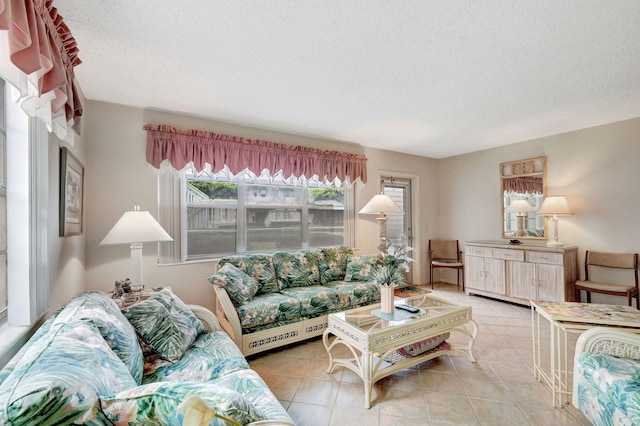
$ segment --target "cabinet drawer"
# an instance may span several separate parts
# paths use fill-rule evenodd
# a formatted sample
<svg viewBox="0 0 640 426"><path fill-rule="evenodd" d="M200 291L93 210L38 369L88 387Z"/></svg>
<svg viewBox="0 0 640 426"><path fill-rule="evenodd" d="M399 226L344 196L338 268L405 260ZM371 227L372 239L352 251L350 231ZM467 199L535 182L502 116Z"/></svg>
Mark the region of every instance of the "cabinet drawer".
<svg viewBox="0 0 640 426"><path fill-rule="evenodd" d="M563 265L563 255L560 253L555 253L532 251L526 251L525 258L527 262L541 263L559 265Z"/></svg>
<svg viewBox="0 0 640 426"><path fill-rule="evenodd" d="M470 246L466 246L466 254L468 255L472 255L486 257L492 257L492 249L487 247Z"/></svg>
<svg viewBox="0 0 640 426"><path fill-rule="evenodd" d="M493 257L497 259L524 261L524 251L520 250L497 249L493 249Z"/></svg>

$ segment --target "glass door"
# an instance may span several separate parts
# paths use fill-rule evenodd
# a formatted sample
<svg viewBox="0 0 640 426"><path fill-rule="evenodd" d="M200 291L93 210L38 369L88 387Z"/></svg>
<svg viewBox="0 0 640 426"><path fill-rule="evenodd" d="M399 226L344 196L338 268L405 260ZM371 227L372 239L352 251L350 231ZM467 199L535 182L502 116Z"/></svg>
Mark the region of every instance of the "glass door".
<svg viewBox="0 0 640 426"><path fill-rule="evenodd" d="M413 246L411 203L411 180L407 179L390 177L391 176L382 176L381 183L382 193L389 196L403 211L403 213L393 214L387 214L387 237L388 243L398 242L404 238L409 246ZM407 277L407 283L412 283L413 271L412 267ZM409 253L409 256L413 258L416 253Z"/></svg>

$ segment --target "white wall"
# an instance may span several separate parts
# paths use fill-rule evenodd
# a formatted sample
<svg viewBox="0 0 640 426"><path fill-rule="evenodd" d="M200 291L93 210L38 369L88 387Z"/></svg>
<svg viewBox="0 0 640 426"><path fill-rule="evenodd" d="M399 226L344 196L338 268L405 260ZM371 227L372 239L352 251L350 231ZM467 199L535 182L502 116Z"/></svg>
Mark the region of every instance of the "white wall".
<svg viewBox="0 0 640 426"><path fill-rule="evenodd" d="M144 124L167 124L183 129L199 129L296 145L302 145L365 154L368 158L368 182L358 193L358 210L380 189L380 171L414 178L416 185L414 189L417 202L415 208L420 238L417 243L419 248L424 249L430 232L436 228L436 204L437 172L435 160L378 150L364 149L359 146L261 130L157 111L139 109L89 100L86 105L85 135L86 145L86 188L85 195L86 233L86 289L112 290L114 281L127 277L130 272L129 248L125 246L99 246L99 243L123 212L138 204L157 218L157 180L155 172L146 162L146 133L143 129ZM143 251L144 279L147 286L169 286L186 302L212 307L213 291L206 278L213 273L213 262L195 263L159 267L156 263L156 244L146 244ZM375 253L377 226L374 216L363 216L358 220L357 243L361 253ZM426 282L428 274L424 264L418 264L417 281Z"/></svg>
<svg viewBox="0 0 640 426"><path fill-rule="evenodd" d="M63 142L50 133L48 146L49 154L48 172L49 180L48 250L50 287L49 304L49 311L52 312L75 295L85 290L85 248L87 216L86 212L87 202L85 197L85 213L84 217L85 225L85 230L83 234L64 237L59 237L59 188L60 146L66 146L80 162L86 166L86 129L81 136L76 135L73 148Z"/></svg>
<svg viewBox="0 0 640 426"><path fill-rule="evenodd" d="M574 215L559 218L559 238L563 243L579 247L579 269L584 277L584 254L586 249L619 252L640 252L640 223L637 218L640 210L639 186L640 182L640 118L620 122L519 143L505 147L445 159L438 161L439 191L439 222L442 234L464 240L501 239L501 203L499 163L543 155L547 156L546 192L550 195L565 195ZM626 303L623 299L594 295L592 302Z"/></svg>
<svg viewBox="0 0 640 426"><path fill-rule="evenodd" d="M52 306L56 306L76 293L85 289L111 290L114 282L130 274L129 248L125 246L98 246L100 241L123 212L137 204L157 215L157 182L155 172L147 165L145 157L146 134L141 127L147 123L171 125L183 129L193 128L296 145L304 145L364 154L368 159L368 183L358 191L358 210L380 189L380 174L413 178L416 222L416 282L427 283L426 250L430 238L452 238L462 240L501 239L499 162L547 155L547 193L566 195L575 214L561 219L559 231L562 242L579 247L581 272L585 249L609 251L640 251L640 229L635 218L640 207L640 201L636 196L640 173L640 118L579 131L523 142L500 148L439 160L413 156L341 143L267 131L165 112L135 108L93 101L87 101L83 137L73 150L86 167L85 210L85 231L84 236L57 238L57 198L51 197L52 227ZM151 286L171 286L184 301L212 307L213 292L206 279L213 271L213 262L157 267L155 244L147 244L144 250L145 283ZM374 217L362 215L358 219L356 244L361 253L375 253L377 225ZM57 155L50 154L51 189L57 195ZM455 276L443 274L443 278L452 283Z"/></svg>
<svg viewBox="0 0 640 426"><path fill-rule="evenodd" d="M428 240L437 237L439 231L437 221L438 217L437 202L438 187L437 160L429 158L396 153L389 151L365 148L365 154L368 160L368 184L359 192L358 209L362 208L374 195L380 192L380 179L382 175L412 179L413 202L414 240L412 245L415 250L410 255L416 262L412 264L414 283L419 284L427 283L429 277L427 257ZM378 227L375 215L360 215L359 222L357 246L361 248L361 253L375 253L378 239Z"/></svg>

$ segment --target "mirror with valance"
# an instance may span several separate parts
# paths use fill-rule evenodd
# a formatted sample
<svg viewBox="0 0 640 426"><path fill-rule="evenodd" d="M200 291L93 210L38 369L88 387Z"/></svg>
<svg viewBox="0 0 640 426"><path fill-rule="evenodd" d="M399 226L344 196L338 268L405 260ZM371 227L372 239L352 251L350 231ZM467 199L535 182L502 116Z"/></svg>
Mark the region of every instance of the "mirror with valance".
<svg viewBox="0 0 640 426"><path fill-rule="evenodd" d="M545 183L546 157L538 157L530 159L501 163L499 168L501 173L503 238L516 239L545 239L545 218L536 214L543 202L546 189Z"/></svg>

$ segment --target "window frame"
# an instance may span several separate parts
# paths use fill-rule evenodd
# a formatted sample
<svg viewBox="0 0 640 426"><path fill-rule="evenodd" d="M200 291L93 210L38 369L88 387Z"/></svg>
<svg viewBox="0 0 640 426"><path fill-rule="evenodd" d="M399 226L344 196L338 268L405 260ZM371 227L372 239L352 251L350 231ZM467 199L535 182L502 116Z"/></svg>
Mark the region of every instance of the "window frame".
<svg viewBox="0 0 640 426"><path fill-rule="evenodd" d="M7 243L7 309L0 317L0 341L4 342L0 349L0 368L4 366L30 337L41 323L49 307L48 227L49 177L49 133L44 122L26 115L19 105L12 101L9 93L12 87L0 78L0 84L4 84L4 96L2 100L4 106L6 130L5 149L7 196ZM15 188L14 182L20 187Z"/></svg>
<svg viewBox="0 0 640 426"><path fill-rule="evenodd" d="M246 171L229 180L219 178L218 182L231 182L238 185L238 197L236 203L229 203L228 206L236 209L236 252L214 253L203 255L188 255L188 248L187 211L188 205L186 195L187 172L183 171L179 173L165 172L159 174L158 182L159 192L159 223L173 236L174 242L159 242L158 263L163 264L198 262L216 260L224 256L265 252L265 250L247 250L247 209L256 206L246 203L245 191L248 185L263 185L271 183L265 179L265 172L257 178ZM280 249L284 251L293 251L314 248L310 246L310 231L314 227L308 222L309 216L309 211L314 208L308 204L309 190L318 187L331 187L329 182L318 182L314 179L310 182L304 179L295 179L295 186L301 188L300 204L281 206L286 208L299 209L301 213L301 246L296 248ZM343 216L343 238L342 245L353 246L354 242L356 216L355 205L356 190L353 186L341 182L334 187L344 189ZM290 186L283 180L277 174L272 178L274 186ZM224 204L202 204L209 207L220 207ZM264 207L279 207L269 204ZM215 182L216 178L208 174Z"/></svg>
<svg viewBox="0 0 640 426"><path fill-rule="evenodd" d="M1 213L4 221L3 231L4 235L0 236L5 241L4 246L0 245L0 255L4 255L4 263L0 265L0 271L3 275L0 279L4 288L0 292L3 296L4 300L0 301L0 323L7 321L8 301L8 285L7 262L8 245L7 234L7 204L6 153L7 136L6 127L6 95L5 97L6 86L4 80L0 79L0 142L1 146L0 177L0 197L4 198L4 212Z"/></svg>

